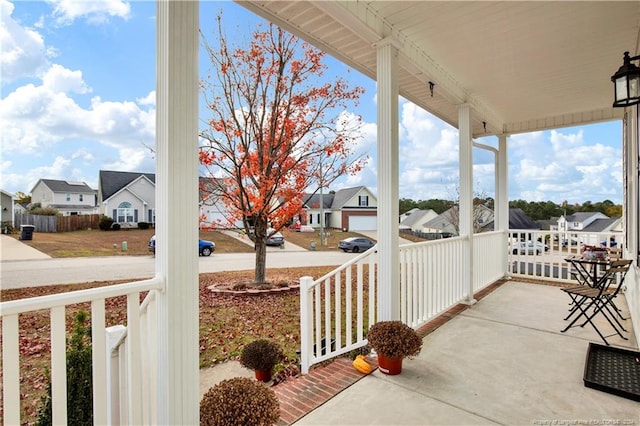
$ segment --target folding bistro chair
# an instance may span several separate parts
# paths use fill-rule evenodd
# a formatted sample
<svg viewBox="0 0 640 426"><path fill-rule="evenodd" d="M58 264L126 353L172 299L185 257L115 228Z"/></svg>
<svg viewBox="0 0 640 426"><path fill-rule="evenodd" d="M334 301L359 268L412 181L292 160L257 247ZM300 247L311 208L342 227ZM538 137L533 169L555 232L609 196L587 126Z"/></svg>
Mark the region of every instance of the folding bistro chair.
<svg viewBox="0 0 640 426"><path fill-rule="evenodd" d="M571 322L562 332L565 332L576 324L580 319L584 318L584 322L579 325L583 327L588 323L590 324L606 344L609 345L605 337L597 327L593 320L598 314L602 314L620 337L626 340L628 339L619 330L626 331L622 325L618 320L612 309L619 315L619 310L615 305L613 301L622 287L622 284L632 260L617 260L610 263L610 267L597 279L593 286L576 286L561 289L570 296L575 306L566 319L575 316Z"/></svg>

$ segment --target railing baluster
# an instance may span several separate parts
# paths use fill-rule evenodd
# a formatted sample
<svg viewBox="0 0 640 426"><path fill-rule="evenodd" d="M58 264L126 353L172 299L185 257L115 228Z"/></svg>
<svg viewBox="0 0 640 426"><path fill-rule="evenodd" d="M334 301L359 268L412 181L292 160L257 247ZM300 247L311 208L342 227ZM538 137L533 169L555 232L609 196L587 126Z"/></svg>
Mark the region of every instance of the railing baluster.
<svg viewBox="0 0 640 426"><path fill-rule="evenodd" d="M353 316L352 309L352 267L346 268L345 287L345 311L345 345L350 346L353 340L352 331ZM335 347L340 347L340 344Z"/></svg>
<svg viewBox="0 0 640 426"><path fill-rule="evenodd" d="M368 327L370 327L375 323L376 315L376 307L375 302L377 295L377 272L376 268L377 254L375 253L370 256L369 261L368 287L369 301L369 316Z"/></svg>
<svg viewBox="0 0 640 426"><path fill-rule="evenodd" d="M16 424L21 424L20 419L20 380L19 357L19 337L18 314L2 316L2 339L3 343L2 352L3 384L3 397L4 419L5 424L9 425Z"/></svg>
<svg viewBox="0 0 640 426"><path fill-rule="evenodd" d="M58 306L51 309L50 314L51 338L51 374L52 396L52 420L53 424L67 424L67 401L66 348L65 306Z"/></svg>
<svg viewBox="0 0 640 426"><path fill-rule="evenodd" d="M324 333L325 348L330 349L328 344L331 338L332 333L331 328L331 300L332 302L331 293L331 278L325 281L325 296L324 313L323 311L324 319ZM321 356L321 343L316 350L317 356Z"/></svg>
<svg viewBox="0 0 640 426"><path fill-rule="evenodd" d="M129 407L128 407L130 423L134 424L142 424L142 402L141 371L141 353L139 344L140 340L140 322L139 293L127 294L127 337L129 342L127 359L128 365Z"/></svg>
<svg viewBox="0 0 640 426"><path fill-rule="evenodd" d="M314 287L315 293L314 299L315 305L315 344L316 350L313 358L319 357L320 353L319 349L321 346L321 337L322 339L321 331L322 333L321 322L322 318L321 311L321 287L319 286Z"/></svg>
<svg viewBox="0 0 640 426"><path fill-rule="evenodd" d="M357 320L357 338L356 336L358 342L363 340L363 329L364 327L363 320L363 267L362 262L358 262L357 265L357 314L356 312Z"/></svg>
<svg viewBox="0 0 640 426"><path fill-rule="evenodd" d="M342 317L341 278L341 274L337 274L335 277L335 296L334 300L335 312L335 332L336 348L339 349L342 347L341 340L342 331L341 329L342 321ZM325 343L326 345L326 351L327 355L332 349L331 340L328 336ZM330 309L328 312L329 319L331 318Z"/></svg>
<svg viewBox="0 0 640 426"><path fill-rule="evenodd" d="M100 299L92 302L91 307L92 356L93 394L93 406L94 424L107 424L107 402L106 397L107 393L106 362L106 338L105 315L105 299Z"/></svg>

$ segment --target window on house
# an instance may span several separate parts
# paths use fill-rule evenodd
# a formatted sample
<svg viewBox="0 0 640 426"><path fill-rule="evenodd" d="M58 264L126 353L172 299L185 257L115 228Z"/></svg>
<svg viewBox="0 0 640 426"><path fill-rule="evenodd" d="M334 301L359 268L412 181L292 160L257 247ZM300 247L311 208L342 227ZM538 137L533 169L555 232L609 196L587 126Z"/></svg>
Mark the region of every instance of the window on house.
<svg viewBox="0 0 640 426"><path fill-rule="evenodd" d="M70 193L66 193L66 201L71 201L71 195Z"/></svg>
<svg viewBox="0 0 640 426"><path fill-rule="evenodd" d="M117 211L117 222L120 223L134 222L134 210L130 202L123 202L118 205Z"/></svg>
<svg viewBox="0 0 640 426"><path fill-rule="evenodd" d="M359 196L359 206L368 206L368 196L364 196L363 195Z"/></svg>
<svg viewBox="0 0 640 426"><path fill-rule="evenodd" d="M309 217L309 223L310 225L314 223L313 220L313 214L310 214Z"/></svg>
<svg viewBox="0 0 640 426"><path fill-rule="evenodd" d="M79 194L79 201L82 202L83 200L83 194Z"/></svg>
<svg viewBox="0 0 640 426"><path fill-rule="evenodd" d="M148 212L148 221L151 223L155 223L155 209L150 209Z"/></svg>

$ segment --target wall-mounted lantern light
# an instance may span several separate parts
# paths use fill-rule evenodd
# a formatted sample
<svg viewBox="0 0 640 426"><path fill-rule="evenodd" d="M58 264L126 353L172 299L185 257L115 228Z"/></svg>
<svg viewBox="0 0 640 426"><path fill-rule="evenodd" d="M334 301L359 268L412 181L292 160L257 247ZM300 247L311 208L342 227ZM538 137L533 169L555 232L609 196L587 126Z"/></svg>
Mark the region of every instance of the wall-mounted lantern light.
<svg viewBox="0 0 640 426"><path fill-rule="evenodd" d="M627 107L640 103L640 68L631 62L634 61L640 61L640 56L629 57L629 52L624 52L623 64L611 78L614 85L614 100L613 107Z"/></svg>

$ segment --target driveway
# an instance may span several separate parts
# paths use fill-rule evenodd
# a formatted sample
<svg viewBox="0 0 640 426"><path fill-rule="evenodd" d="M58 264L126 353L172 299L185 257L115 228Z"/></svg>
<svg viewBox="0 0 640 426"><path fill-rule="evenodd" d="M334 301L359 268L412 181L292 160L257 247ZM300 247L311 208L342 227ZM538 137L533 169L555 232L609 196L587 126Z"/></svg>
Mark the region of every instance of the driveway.
<svg viewBox="0 0 640 426"><path fill-rule="evenodd" d="M4 234L0 234L0 261L26 260L49 259L50 256L33 248L19 240Z"/></svg>
<svg viewBox="0 0 640 426"><path fill-rule="evenodd" d="M285 240L285 244L281 246L267 246L267 252L278 251L292 252L307 251L307 249L289 242ZM228 230L224 230L220 232L232 237L252 247L253 247L254 243L246 236L238 232Z"/></svg>

